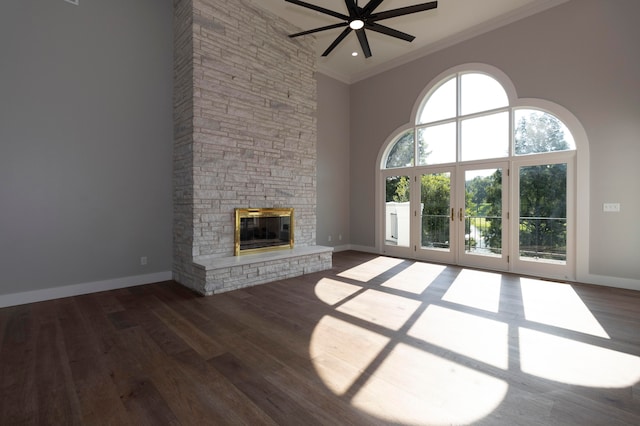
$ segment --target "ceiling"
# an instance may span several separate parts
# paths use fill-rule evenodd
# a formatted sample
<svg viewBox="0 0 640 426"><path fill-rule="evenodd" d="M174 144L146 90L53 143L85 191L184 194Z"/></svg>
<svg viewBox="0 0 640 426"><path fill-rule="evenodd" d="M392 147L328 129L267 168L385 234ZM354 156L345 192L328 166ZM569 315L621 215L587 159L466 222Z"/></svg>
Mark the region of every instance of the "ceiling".
<svg viewBox="0 0 640 426"><path fill-rule="evenodd" d="M302 37L316 37L317 41L318 70L323 73L346 83L352 83L363 79L440 49L558 5L569 0L440 0L436 9L381 21L381 24L415 36L415 40L411 43L371 31L366 32L373 56L369 58L364 57L356 36L353 32L336 48L326 57L321 57L322 52L328 47L344 28L329 30ZM253 0L256 5L273 13L292 23L303 31L341 22L337 18L281 0ZM303 0L309 3L348 15L344 0ZM385 0L375 11L389 10L427 2L430 0ZM363 7L369 0L358 0L358 6ZM351 55L353 51L360 53L355 57Z"/></svg>

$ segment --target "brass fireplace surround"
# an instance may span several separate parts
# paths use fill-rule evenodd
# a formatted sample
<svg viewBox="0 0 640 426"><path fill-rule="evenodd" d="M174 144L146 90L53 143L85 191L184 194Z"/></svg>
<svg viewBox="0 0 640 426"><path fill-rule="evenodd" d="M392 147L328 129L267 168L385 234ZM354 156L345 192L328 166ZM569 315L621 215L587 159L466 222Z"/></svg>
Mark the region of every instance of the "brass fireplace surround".
<svg viewBox="0 0 640 426"><path fill-rule="evenodd" d="M252 253L281 249L292 249L294 246L294 208L235 208L235 233L234 256Z"/></svg>

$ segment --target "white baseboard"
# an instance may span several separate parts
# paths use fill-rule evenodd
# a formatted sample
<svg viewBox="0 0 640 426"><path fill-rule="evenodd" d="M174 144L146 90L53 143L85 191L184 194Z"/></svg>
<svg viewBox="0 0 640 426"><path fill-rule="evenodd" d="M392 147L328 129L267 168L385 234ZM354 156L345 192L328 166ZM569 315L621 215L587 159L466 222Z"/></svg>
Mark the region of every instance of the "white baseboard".
<svg viewBox="0 0 640 426"><path fill-rule="evenodd" d="M336 252L340 252L345 251L352 250L352 246L347 244L347 245L334 246L333 249L334 253Z"/></svg>
<svg viewBox="0 0 640 426"><path fill-rule="evenodd" d="M374 247L355 245L349 244L345 244L347 245L342 245L333 247L333 251L335 252L339 252L351 250L363 252L368 253L379 254L379 251Z"/></svg>
<svg viewBox="0 0 640 426"><path fill-rule="evenodd" d="M117 289L158 282L172 280L172 272L169 271L113 279L51 288L1 295L0 296L0 308L56 299L86 294Z"/></svg>
<svg viewBox="0 0 640 426"><path fill-rule="evenodd" d="M640 280L605 276L590 274L583 276L578 276L578 282L609 287L617 288L640 291Z"/></svg>

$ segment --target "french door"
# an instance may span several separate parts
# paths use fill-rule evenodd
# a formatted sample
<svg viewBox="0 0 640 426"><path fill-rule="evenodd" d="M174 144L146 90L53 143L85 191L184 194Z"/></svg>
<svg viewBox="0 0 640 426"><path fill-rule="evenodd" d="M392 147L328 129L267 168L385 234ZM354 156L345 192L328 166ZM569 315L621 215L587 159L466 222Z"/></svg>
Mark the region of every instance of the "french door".
<svg viewBox="0 0 640 426"><path fill-rule="evenodd" d="M571 162L560 161L546 163L521 161L517 162L500 161L446 166L433 166L417 167L404 174L391 174L386 175L385 230L384 252L391 255L413 258L428 261L554 277L568 278L572 265L567 250L573 240L571 223L567 218L573 215L573 204L568 194L571 176Z"/></svg>
<svg viewBox="0 0 640 426"><path fill-rule="evenodd" d="M438 262L490 268L503 270L507 269L507 253L503 246L507 243L505 222L507 209L506 163L491 163L480 166L456 166L415 168L412 174L387 175L386 179L385 220L385 253Z"/></svg>
<svg viewBox="0 0 640 426"><path fill-rule="evenodd" d="M456 187L455 182L456 178L455 167L433 167L423 169L414 177L416 198L420 198L413 205L413 216L414 224L413 228L417 231L416 240L413 247L415 252L414 257L434 261L446 263L455 263L456 255L457 217L455 208L456 200L455 193Z"/></svg>
<svg viewBox="0 0 640 426"><path fill-rule="evenodd" d="M458 194L457 201L459 229L458 263L462 265L486 268L497 270L508 270L509 248L508 244L509 216L508 200L509 188L509 171L507 162L498 162L472 166L460 166L458 172Z"/></svg>
<svg viewBox="0 0 640 426"><path fill-rule="evenodd" d="M574 157L559 155L554 161L543 162L522 160L514 164L512 176L514 184L512 209L515 213L511 240L513 245L512 270L520 273L562 279L575 280L575 219L576 215L575 202Z"/></svg>
<svg viewBox="0 0 640 426"><path fill-rule="evenodd" d="M507 212L507 190L506 163L489 163L481 166L435 167L422 169L413 179L416 184L413 191L420 199L413 202L413 228L419 231L414 247L416 258L426 260L503 270L507 270L507 251L503 248L507 241L505 224Z"/></svg>

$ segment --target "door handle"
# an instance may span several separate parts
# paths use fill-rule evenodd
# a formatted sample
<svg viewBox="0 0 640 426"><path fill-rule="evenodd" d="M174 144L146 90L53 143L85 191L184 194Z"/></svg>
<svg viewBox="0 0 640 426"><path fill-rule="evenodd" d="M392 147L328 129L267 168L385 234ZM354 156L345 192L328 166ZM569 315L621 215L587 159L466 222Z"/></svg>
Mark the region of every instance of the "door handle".
<svg viewBox="0 0 640 426"><path fill-rule="evenodd" d="M452 208L451 209L451 221L454 221L455 219L455 215L454 210L456 209Z"/></svg>
<svg viewBox="0 0 640 426"><path fill-rule="evenodd" d="M459 218L462 223L463 220L463 210L461 207L459 210Z"/></svg>

